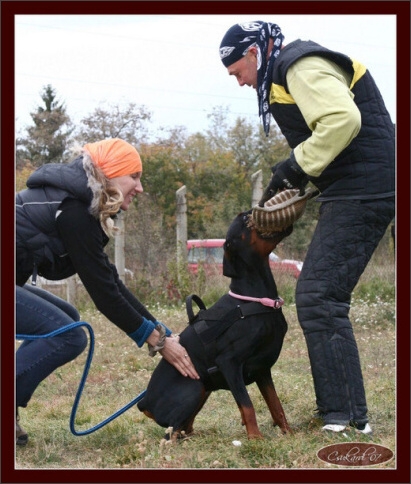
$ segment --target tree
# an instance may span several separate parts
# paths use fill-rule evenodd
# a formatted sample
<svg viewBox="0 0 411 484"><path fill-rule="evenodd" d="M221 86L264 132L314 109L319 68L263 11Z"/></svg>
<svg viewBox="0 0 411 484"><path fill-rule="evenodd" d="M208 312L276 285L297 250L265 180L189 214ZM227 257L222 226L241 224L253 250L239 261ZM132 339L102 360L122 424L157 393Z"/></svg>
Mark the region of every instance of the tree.
<svg viewBox="0 0 411 484"><path fill-rule="evenodd" d="M80 127L76 135L76 139L82 144L88 143L110 138L120 138L135 146L141 145L147 139L147 128L145 123L151 119L151 113L143 106L138 107L135 103L129 103L124 109L117 105L111 105L106 108L101 106L96 108L94 112L80 121Z"/></svg>
<svg viewBox="0 0 411 484"><path fill-rule="evenodd" d="M57 99L57 94L50 84L43 88L41 95L44 106L39 106L36 112L29 113L35 125L27 128L27 137L18 137L16 141L16 163L17 167L21 167L29 162L32 166L37 167L47 163L59 163L65 161L68 153L67 146L69 137L73 131L72 124L69 116L67 115L65 105Z"/></svg>
<svg viewBox="0 0 411 484"><path fill-rule="evenodd" d="M270 129L269 136L266 136L262 124L259 125L258 130L258 150L260 153L260 168L264 170L270 168L280 161L284 160L289 157L291 149L288 144L285 138L282 134L276 123L272 122Z"/></svg>
<svg viewBox="0 0 411 484"><path fill-rule="evenodd" d="M260 141L258 135L258 129L244 119L239 117L235 122L235 124L228 132L228 136L229 144L234 156L235 161L248 176L250 176L259 169L259 160L261 156L261 150L259 150Z"/></svg>
<svg viewBox="0 0 411 484"><path fill-rule="evenodd" d="M208 116L210 120L210 127L206 132L206 139L213 151L221 153L230 153L245 175L249 176L258 170L262 169L266 177L270 176L270 168L280 161L288 157L290 149L285 138L280 131L277 125L273 121L269 136L266 135L261 124L254 124L242 117L238 117L235 121L233 125L230 126L227 119L229 113L227 108L216 106Z"/></svg>
<svg viewBox="0 0 411 484"><path fill-rule="evenodd" d="M217 150L224 151L228 149L227 144L227 139L228 123L227 118L230 110L226 107L220 106L214 106L211 112L207 116L208 119L210 119L210 128L206 131L207 138L213 150Z"/></svg>
<svg viewBox="0 0 411 484"><path fill-rule="evenodd" d="M34 170L34 168L30 163L26 163L24 166L16 168L15 179L15 191L18 192L26 188L27 188L26 183L27 180Z"/></svg>

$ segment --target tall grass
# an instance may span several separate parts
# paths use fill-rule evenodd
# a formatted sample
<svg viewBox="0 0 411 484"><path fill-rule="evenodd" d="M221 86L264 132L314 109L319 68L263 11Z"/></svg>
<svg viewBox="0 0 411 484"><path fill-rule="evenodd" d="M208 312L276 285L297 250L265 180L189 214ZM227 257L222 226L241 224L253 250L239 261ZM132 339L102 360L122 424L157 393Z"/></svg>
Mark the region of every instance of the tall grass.
<svg viewBox="0 0 411 484"><path fill-rule="evenodd" d="M257 418L264 440L248 441L236 404L228 390L213 393L195 421L193 436L173 446L164 439L165 431L134 407L101 429L89 435L79 437L72 435L69 429L69 418L74 398L84 367L85 353L72 362L58 369L39 386L27 408L20 411L21 424L29 434L28 446L16 449L16 469L184 469L321 469L334 467L317 459L317 450L331 443L343 441L368 441L367 437L348 431L340 435L326 435L321 430L322 422L312 416L316 406L309 361L304 339L297 320L294 299L295 279L279 275L276 279L280 293L286 301L284 311L289 327L279 359L272 369L273 378L289 422L294 431L292 435L282 435L277 428L273 428L268 410L254 383L248 389L256 410ZM353 293L351 317L359 348L368 402L370 422L374 432L374 442L389 448L395 453L396 441L396 367L395 282L393 258L376 254ZM145 348L140 349L118 329L84 301L81 310L83 319L93 325L96 341L94 358L76 419L76 430L85 430L97 424L121 408L147 387L151 373L160 359L149 357ZM188 323L184 305L179 303L172 306L152 304L149 309L163 322L176 332L182 331ZM228 279L216 275L195 290L209 306L227 287ZM394 459L376 468L393 469L397 465ZM242 442L240 446L232 445L235 440Z"/></svg>

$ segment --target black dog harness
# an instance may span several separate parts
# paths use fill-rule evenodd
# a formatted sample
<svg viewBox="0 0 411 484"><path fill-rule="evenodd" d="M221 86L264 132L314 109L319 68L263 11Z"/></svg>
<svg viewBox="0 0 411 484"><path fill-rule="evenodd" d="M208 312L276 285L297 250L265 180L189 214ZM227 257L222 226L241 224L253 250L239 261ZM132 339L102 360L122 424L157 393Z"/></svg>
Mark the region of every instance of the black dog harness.
<svg viewBox="0 0 411 484"><path fill-rule="evenodd" d="M239 304L229 311L207 309L200 297L194 294L186 297L186 309L189 320L189 324L191 324L205 346L214 341L236 321L254 315L266 313L271 313L282 306L284 302L281 298L273 299L264 298L260 299L237 295L230 291L229 295L233 297L247 301L247 304ZM201 310L195 316L192 306L193 300Z"/></svg>
<svg viewBox="0 0 411 484"><path fill-rule="evenodd" d="M215 356L215 342L234 322L259 314L273 313L280 309L284 302L281 298L275 299L264 298L260 299L237 295L230 291L229 295L238 299L243 299L247 302L237 304L233 309L207 309L200 297L194 294L186 297L186 309L189 321L203 345L205 349L205 353L209 367L208 372L212 380L215 373L219 372L218 368L214 366ZM194 314L192 304L194 300L200 310L197 314Z"/></svg>

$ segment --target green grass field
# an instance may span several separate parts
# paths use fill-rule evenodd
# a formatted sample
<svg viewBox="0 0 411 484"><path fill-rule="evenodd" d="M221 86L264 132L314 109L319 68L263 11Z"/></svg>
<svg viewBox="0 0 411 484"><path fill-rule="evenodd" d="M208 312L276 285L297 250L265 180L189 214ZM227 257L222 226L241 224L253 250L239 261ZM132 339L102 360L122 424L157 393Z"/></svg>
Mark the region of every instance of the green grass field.
<svg viewBox="0 0 411 484"><path fill-rule="evenodd" d="M133 407L106 426L87 436L74 436L69 430L69 418L86 359L86 352L72 362L58 369L38 387L28 407L20 410L21 424L29 434L29 442L26 447L16 448L16 469L302 469L338 468L318 459L317 452L323 447L336 442L369 441L367 437L351 431L331 436L321 431L322 422L312 416L316 406L305 340L297 320L291 296L295 282L279 280L279 293L287 296L284 311L289 327L279 359L271 370L278 394L293 431L293 435L282 435L278 428L273 428L268 410L254 383L248 389L257 413L257 419L265 440L248 441L237 406L228 390L213 393L195 421L193 436L174 445L164 439L165 431ZM394 451L394 458L376 468L396 469L396 345L394 267L389 265L383 268L374 263L363 276L353 296L351 318L360 352L374 442ZM148 357L146 346L141 349L94 309L90 306L82 310L81 319L92 324L96 340L93 360L76 419L77 431L91 428L127 404L146 388L149 378L159 359ZM171 308L149 307L158 319L178 333L187 325L186 309L182 306ZM232 441L240 441L241 445L235 446Z"/></svg>

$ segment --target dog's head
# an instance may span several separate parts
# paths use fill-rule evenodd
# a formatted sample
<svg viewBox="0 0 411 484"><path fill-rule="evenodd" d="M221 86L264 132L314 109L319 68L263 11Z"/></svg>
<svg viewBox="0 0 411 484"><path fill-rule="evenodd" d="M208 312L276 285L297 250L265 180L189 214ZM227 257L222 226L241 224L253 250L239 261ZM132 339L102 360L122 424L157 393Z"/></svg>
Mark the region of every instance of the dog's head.
<svg viewBox="0 0 411 484"><path fill-rule="evenodd" d="M224 247L225 251L223 262L223 275L233 278L238 277L253 269L263 271L264 263L268 269L268 257L277 244L293 232L293 225L303 214L308 200L316 196L320 192L309 187L302 193L297 189L283 190L266 202L263 207L257 206L246 212L241 213L233 221L228 230Z"/></svg>
<svg viewBox="0 0 411 484"><path fill-rule="evenodd" d="M270 199L265 202L263 206L256 205L252 210L250 217L250 222L260 235L265 236L269 236L276 232L285 230L296 222L304 213L308 200L318 195L319 191L309 187L302 191L295 189L288 189L280 191Z"/></svg>
<svg viewBox="0 0 411 484"><path fill-rule="evenodd" d="M228 277L232 278L241 277L240 268L247 267L258 267L265 263L268 264L268 256L283 239L291 234L293 230L293 224L279 231L271 233L273 234L263 236L259 234L256 229L250 221L252 210L240 213L233 221L229 227L224 245L223 274Z"/></svg>

